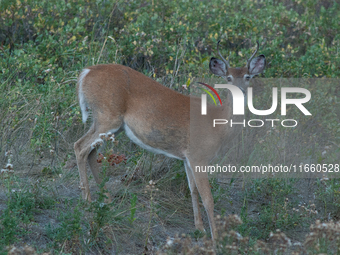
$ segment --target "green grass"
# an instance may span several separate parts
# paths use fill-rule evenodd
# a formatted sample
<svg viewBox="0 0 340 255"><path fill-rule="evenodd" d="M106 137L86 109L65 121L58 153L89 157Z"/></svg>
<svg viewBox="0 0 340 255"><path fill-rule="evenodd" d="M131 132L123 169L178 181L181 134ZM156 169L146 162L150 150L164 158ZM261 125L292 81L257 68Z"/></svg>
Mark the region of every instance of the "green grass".
<svg viewBox="0 0 340 255"><path fill-rule="evenodd" d="M307 107L313 114L312 118L300 118L299 127L288 131L279 126L274 129L267 128L255 133L248 129L231 145L225 160L245 165L274 164L284 162L326 164L339 164L340 152L340 114L339 87L336 79L340 74L339 46L340 10L336 1L251 1L171 1L89 1L6 0L0 2L0 88L0 167L13 163L14 172L0 174L0 252L5 252L7 245L23 246L28 243L40 252L69 253L80 250L84 253L97 253L138 254L163 247L167 237L183 231L194 239L190 245L203 244L203 234L194 230L190 195L182 162L151 154L132 144L124 134L119 135L113 147L114 153L127 155L127 164L107 168L105 181L114 203L104 204L104 185L97 186L89 172L91 192L97 200L85 204L80 198L79 180L72 144L87 131L90 123L82 124L75 88L78 74L86 66L107 63L115 63L129 66L173 89L188 94L180 89L185 83L190 89L195 86L195 78L213 78L208 66L210 57L216 56L216 44L221 38L221 53L230 57L231 66L245 66L245 56L250 56L257 40L261 43L259 53L266 55L267 65L263 78L274 78L258 84L259 92L254 91L254 105L266 107L271 104L270 88L277 85L277 78L320 78L314 84L304 83L313 95ZM276 178L211 180L216 213L222 215L239 214L243 221L234 230L249 238L248 247L254 247L259 240L266 241L276 229L282 230L294 241L304 242L309 225L317 219L326 220L339 218L339 180L335 174L326 179ZM330 254L339 246L321 239L313 240L309 254L316 253L315 244L319 244L321 250ZM146 187L152 179L156 184L152 191ZM225 245L233 242L229 237L221 241ZM292 80L280 80L282 87ZM292 117L300 113L290 108ZM278 112L270 118L281 118ZM205 228L209 233L209 227L205 218Z"/></svg>

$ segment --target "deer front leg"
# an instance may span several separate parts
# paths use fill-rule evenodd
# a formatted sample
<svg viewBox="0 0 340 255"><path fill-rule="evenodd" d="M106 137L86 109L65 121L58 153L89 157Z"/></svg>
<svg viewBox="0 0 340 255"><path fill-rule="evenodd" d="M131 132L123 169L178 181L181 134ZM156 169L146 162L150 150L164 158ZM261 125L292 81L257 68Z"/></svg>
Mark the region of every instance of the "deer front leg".
<svg viewBox="0 0 340 255"><path fill-rule="evenodd" d="M204 163L194 164L190 161L188 165L189 166L191 173L196 185L196 187L200 195L205 209L207 213L211 232L212 239L215 240L217 236L215 221L214 216L214 203L208 178L207 173L199 172L195 172L192 168L196 165L205 165Z"/></svg>
<svg viewBox="0 0 340 255"><path fill-rule="evenodd" d="M193 206L194 216L195 225L196 229L200 230L201 231L205 231L204 228L203 224L202 217L199 206L199 196L197 187L195 182L194 177L190 168L186 162L184 163L189 185L189 186L191 193L192 202Z"/></svg>

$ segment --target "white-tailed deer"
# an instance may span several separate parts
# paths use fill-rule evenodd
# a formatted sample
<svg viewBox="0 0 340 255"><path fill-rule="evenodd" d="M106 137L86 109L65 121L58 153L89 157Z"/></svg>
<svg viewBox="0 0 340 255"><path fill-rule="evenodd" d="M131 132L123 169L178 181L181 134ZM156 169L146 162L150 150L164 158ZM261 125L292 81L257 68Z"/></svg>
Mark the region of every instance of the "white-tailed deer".
<svg viewBox="0 0 340 255"><path fill-rule="evenodd" d="M78 80L77 92L84 124L88 117L88 109L92 110L93 123L88 132L75 143L74 147L79 171L82 190L82 198L91 200L86 168L87 161L97 183L100 183L99 166L96 160L96 144L101 142L100 133L116 133L124 130L127 136L135 143L146 150L184 161L185 168L191 193L194 215L195 227L200 230L204 230L202 218L199 206L199 194L208 216L212 238L215 238L214 204L208 179L207 173L195 172L195 166L208 165L220 148L226 146L235 135L227 125L212 126L212 120L222 112L232 115L231 103L220 106L208 105L207 115L201 117L201 98L187 96L174 91L160 84L148 77L126 66L111 64L106 65L98 65L85 68L81 73ZM213 74L223 77L230 84L236 85L244 90L249 85L249 81L253 76L263 72L266 63L264 54L254 58L259 46L258 44L255 52L247 62L246 67L238 68L231 68L228 61L222 57L217 45L217 51L222 60L211 58L209 66ZM231 101L232 97L228 95L227 100Z"/></svg>

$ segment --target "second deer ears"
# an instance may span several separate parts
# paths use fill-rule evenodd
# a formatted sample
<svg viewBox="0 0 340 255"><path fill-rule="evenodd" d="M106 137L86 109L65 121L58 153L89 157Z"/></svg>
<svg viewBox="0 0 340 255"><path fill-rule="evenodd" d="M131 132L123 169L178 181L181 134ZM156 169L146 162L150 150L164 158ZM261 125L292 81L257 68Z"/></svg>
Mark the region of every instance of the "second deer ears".
<svg viewBox="0 0 340 255"><path fill-rule="evenodd" d="M212 57L210 60L209 67L210 71L214 74L218 76L226 76L227 70L226 65L222 60Z"/></svg>
<svg viewBox="0 0 340 255"><path fill-rule="evenodd" d="M251 76L257 75L263 72L265 68L266 64L266 59L264 55L262 54L257 57L253 58L250 63L249 66L248 71L249 69L249 75L253 75Z"/></svg>

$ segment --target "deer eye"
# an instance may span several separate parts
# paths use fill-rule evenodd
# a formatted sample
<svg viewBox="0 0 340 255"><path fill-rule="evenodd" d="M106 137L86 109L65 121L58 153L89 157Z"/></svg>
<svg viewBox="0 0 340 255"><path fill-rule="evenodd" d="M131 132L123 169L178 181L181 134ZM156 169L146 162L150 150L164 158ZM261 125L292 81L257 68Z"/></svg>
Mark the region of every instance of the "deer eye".
<svg viewBox="0 0 340 255"><path fill-rule="evenodd" d="M249 76L247 76L245 77L246 81L249 81L251 77Z"/></svg>
<svg viewBox="0 0 340 255"><path fill-rule="evenodd" d="M231 77L227 77L227 81L231 82L232 80L232 78Z"/></svg>

